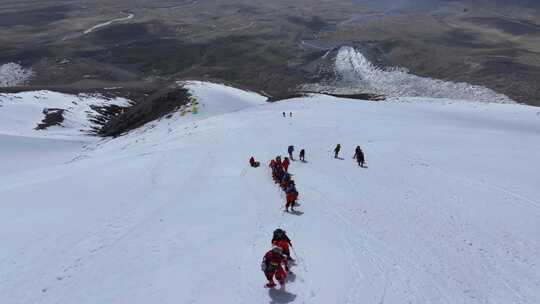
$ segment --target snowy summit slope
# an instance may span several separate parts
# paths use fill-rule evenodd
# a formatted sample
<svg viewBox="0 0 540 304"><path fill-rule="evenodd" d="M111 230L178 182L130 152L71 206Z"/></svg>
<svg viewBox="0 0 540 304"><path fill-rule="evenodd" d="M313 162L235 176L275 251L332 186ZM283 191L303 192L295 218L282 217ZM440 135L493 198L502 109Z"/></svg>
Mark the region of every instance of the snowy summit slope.
<svg viewBox="0 0 540 304"><path fill-rule="evenodd" d="M3 244L0 254L0 303L384 303L540 303L540 220L540 191L538 187L540 128L538 109L521 105L473 103L447 100L406 99L381 103L315 96L262 105L263 97L248 97L238 90L213 84L196 83L190 88L201 104L199 112L165 118L117 138L94 143L67 160L0 175L0 238ZM270 247L271 233L277 227L285 228L292 239L297 263L284 289L264 289L265 280L260 268L261 257ZM289 144L306 149L306 163L293 162L290 167L300 193L300 215L283 213L283 195L271 178L267 160L285 152ZM359 168L351 158L356 145L363 146L369 169ZM260 168L249 168L247 159L252 155L264 163ZM341 142L343 160L332 158L332 148ZM293 112L293 117L282 118L281 112Z"/></svg>

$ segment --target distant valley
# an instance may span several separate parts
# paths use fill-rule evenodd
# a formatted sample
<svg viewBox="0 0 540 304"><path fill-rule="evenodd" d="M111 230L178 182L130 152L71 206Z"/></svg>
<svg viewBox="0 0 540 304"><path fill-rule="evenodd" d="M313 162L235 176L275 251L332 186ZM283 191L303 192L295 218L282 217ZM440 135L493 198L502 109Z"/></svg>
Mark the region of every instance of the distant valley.
<svg viewBox="0 0 540 304"><path fill-rule="evenodd" d="M276 97L289 95L303 85L319 83L326 75L319 64L325 53L343 46L355 47L379 68L401 67L418 76L484 86L519 102L540 106L540 25L536 20L540 7L535 1L450 1L436 0L416 1L366 0L344 1L243 1L167 0L145 1L48 1L44 3L24 0L2 2L0 10L0 64L15 63L32 71L32 77L2 90L23 90L35 88L55 88L70 91L98 90L107 87L133 88L141 94L176 80L189 79L222 80Z"/></svg>

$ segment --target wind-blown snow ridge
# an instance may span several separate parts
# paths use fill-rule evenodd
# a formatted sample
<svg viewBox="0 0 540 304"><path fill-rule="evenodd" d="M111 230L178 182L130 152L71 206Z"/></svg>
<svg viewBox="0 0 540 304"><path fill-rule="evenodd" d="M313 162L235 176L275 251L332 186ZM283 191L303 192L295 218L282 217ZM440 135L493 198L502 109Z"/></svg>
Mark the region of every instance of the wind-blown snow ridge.
<svg viewBox="0 0 540 304"><path fill-rule="evenodd" d="M14 63L7 63L0 66L0 87L8 87L13 86L24 85L33 75L33 71L30 69L24 69L21 65Z"/></svg>
<svg viewBox="0 0 540 304"><path fill-rule="evenodd" d="M383 94L390 97L423 97L456 99L487 102L506 103L514 102L508 97L485 87L472 85L467 83L445 81L417 76L409 73L406 69L400 68L381 69L372 64L362 53L352 47L345 46L340 48L335 60L335 72L339 79L336 83L337 88L349 88L369 93Z"/></svg>
<svg viewBox="0 0 540 304"><path fill-rule="evenodd" d="M115 98L109 99L99 95L88 95L84 94L74 95L42 90L44 91L33 91L17 93L4 94L0 94L0 134L29 136L32 137L73 138L82 138L99 126L94 120L101 115L95 110L98 108L112 106L127 107L132 103L128 100L123 98ZM37 125L40 124L45 117L45 113L48 109L53 110L63 110L63 121L57 126L51 126L44 130L36 130Z"/></svg>
<svg viewBox="0 0 540 304"><path fill-rule="evenodd" d="M190 92L198 101L202 107L202 115L212 116L225 113L232 112L258 105L262 105L266 103L267 98L257 93L243 90L222 84L198 81L188 81L183 83L185 88L187 88Z"/></svg>

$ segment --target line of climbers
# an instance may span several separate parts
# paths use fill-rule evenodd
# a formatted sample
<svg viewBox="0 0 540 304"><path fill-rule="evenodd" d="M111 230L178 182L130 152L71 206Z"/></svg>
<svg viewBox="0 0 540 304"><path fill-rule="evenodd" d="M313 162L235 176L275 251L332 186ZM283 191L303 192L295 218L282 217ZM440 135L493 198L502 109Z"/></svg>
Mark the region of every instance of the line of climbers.
<svg viewBox="0 0 540 304"><path fill-rule="evenodd" d="M265 287L271 288L275 287L274 276L281 286L284 286L287 273L290 273L289 262L295 262L290 253L290 246L292 249L292 243L284 230L278 228L274 231L271 243L273 248L264 255L263 260L261 264L261 268L268 282ZM272 171L272 176L275 182L285 191L286 197L286 211L289 212L289 206L294 212L294 206L298 197L298 192L291 175L288 171L290 163L293 159L294 146L289 146L288 149L289 158L285 156L282 162L280 155L271 160L269 165ZM300 160L304 160L306 150L302 149L299 156Z"/></svg>
<svg viewBox="0 0 540 304"><path fill-rule="evenodd" d="M294 260L291 256L290 249L292 245L291 241L284 230L278 228L274 231L271 243L273 248L264 255L261 265L261 270L263 271L268 282L265 287L274 288L276 285L274 278L283 286L284 285L287 274L291 272L289 266L289 262L294 264Z"/></svg>
<svg viewBox="0 0 540 304"><path fill-rule="evenodd" d="M285 193L286 200L285 205L285 211L288 212L290 207L292 212L294 211L294 207L298 198L299 194L296 188L296 186L291 174L287 171L290 163L288 156L287 158L286 156L282 162L280 155L275 158L271 160L269 165L272 171L272 176L275 183L278 184Z"/></svg>
<svg viewBox="0 0 540 304"><path fill-rule="evenodd" d="M271 243L273 248L264 255L261 268L268 282L265 287L274 288L276 285L274 278L279 282L281 286L284 286L287 274L291 272L289 267L289 263L294 263L294 259L291 257L290 250L292 243L284 230L278 228L274 231ZM294 208L299 195L291 175L288 171L290 161L294 160L293 156L294 146L289 146L287 151L289 156L281 160L281 156L277 156L276 158L271 160L269 165L272 171L272 176L275 183L279 184L286 195L285 211L289 213L289 206L293 212ZM353 158L357 161L359 166L364 167L364 154L360 146L357 146ZM256 161L252 156L249 161L252 167L259 167L261 163ZM338 144L334 150L334 158L339 158L339 153L342 145ZM305 151L303 148L299 154L299 159L305 163Z"/></svg>
<svg viewBox="0 0 540 304"><path fill-rule="evenodd" d="M355 159L360 167L364 167L365 161L365 156L363 151L360 146L357 146L354 154L352 158ZM282 162L286 162L285 166L288 166L290 164L289 159L294 162L294 158L293 154L294 150L294 146L288 146L288 152L289 158L285 157L285 160ZM339 159L344 159L339 157L339 153L341 150L341 145L337 144L333 151L334 153L334 158ZM253 156L249 159L250 167L259 167L261 162L255 161ZM305 163L305 149L301 149L299 155L299 160ZM279 156L276 160L276 162L278 158L281 159ZM272 163L271 165L273 170ZM287 169L284 170L287 171Z"/></svg>
<svg viewBox="0 0 540 304"><path fill-rule="evenodd" d="M285 118L286 117L286 113L284 112L282 112L282 116ZM292 117L293 115L293 113L291 112L289 112L289 117Z"/></svg>
<svg viewBox="0 0 540 304"><path fill-rule="evenodd" d="M294 146L292 145L290 145L287 150L290 160L294 161L293 153L294 151ZM299 160L303 162L307 162L305 160L305 149L301 149L299 153Z"/></svg>

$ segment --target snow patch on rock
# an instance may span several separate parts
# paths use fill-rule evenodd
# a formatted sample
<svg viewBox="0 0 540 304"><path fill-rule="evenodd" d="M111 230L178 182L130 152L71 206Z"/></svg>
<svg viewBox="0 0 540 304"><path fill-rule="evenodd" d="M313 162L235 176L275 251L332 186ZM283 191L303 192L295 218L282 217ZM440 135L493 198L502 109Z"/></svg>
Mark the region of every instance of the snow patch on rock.
<svg viewBox="0 0 540 304"><path fill-rule="evenodd" d="M180 130L188 129L202 121L210 119L219 119L224 116L233 115L237 112L244 111L254 110L262 106L269 105L267 101L267 97L254 92L238 89L225 84L199 81L179 81L178 84L188 90L190 95L189 102L170 113L156 120L148 122L143 126L133 130L124 135L119 137L117 141L131 141L130 144L144 145L146 141L139 140L141 136L155 136L155 138L165 139L172 134L177 134Z"/></svg>
<svg viewBox="0 0 540 304"><path fill-rule="evenodd" d="M131 105L131 101L123 98L115 98L109 99L99 95L92 95L84 94L74 95L48 91L31 91L11 94L0 94L0 134L17 135L35 137L72 138L83 138L99 127L99 123L95 120L100 117L99 108L111 106L127 107ZM43 120L46 114L51 109L57 110L62 109L63 120L59 125L51 126L43 130L36 130L36 128Z"/></svg>

